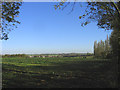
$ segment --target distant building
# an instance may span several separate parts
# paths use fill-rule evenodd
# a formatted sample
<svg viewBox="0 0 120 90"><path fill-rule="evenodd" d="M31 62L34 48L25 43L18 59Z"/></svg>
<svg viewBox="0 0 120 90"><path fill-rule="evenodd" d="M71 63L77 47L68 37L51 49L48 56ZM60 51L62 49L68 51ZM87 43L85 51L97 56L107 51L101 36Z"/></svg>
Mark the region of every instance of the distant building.
<svg viewBox="0 0 120 90"><path fill-rule="evenodd" d="M44 58L47 56L42 56Z"/></svg>
<svg viewBox="0 0 120 90"><path fill-rule="evenodd" d="M35 56L29 56L31 58Z"/></svg>

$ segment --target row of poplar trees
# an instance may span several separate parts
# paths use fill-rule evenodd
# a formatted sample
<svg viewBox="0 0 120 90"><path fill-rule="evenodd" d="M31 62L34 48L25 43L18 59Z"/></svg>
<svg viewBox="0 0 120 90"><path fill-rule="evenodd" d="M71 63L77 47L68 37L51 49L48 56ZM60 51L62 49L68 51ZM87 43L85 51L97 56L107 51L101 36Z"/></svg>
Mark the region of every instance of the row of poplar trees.
<svg viewBox="0 0 120 90"><path fill-rule="evenodd" d="M111 51L111 47L110 47L108 35L107 34L107 39L104 41L102 41L102 40L98 42L96 40L94 43L94 56L98 58L110 58Z"/></svg>

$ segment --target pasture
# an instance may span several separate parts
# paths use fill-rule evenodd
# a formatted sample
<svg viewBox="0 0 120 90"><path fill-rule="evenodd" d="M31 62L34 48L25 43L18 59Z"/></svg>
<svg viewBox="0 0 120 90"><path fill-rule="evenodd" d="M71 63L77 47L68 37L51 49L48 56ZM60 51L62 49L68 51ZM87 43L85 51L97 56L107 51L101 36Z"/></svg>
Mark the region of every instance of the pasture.
<svg viewBox="0 0 120 90"><path fill-rule="evenodd" d="M2 87L5 88L116 88L117 86L117 67L116 63L111 60L105 59L96 59L92 57L83 58L73 57L61 57L43 58L33 57L35 58L13 57L9 57L7 58L2 58Z"/></svg>

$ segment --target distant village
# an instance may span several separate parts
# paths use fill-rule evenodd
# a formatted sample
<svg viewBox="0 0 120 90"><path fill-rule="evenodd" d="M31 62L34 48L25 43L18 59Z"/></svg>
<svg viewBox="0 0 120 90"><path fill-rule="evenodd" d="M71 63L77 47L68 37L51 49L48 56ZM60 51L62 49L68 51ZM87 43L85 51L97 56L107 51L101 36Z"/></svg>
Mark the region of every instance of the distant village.
<svg viewBox="0 0 120 90"><path fill-rule="evenodd" d="M50 57L64 57L61 55L39 55L37 56L31 55L29 56L30 58L35 57L43 57L41 58Z"/></svg>
<svg viewBox="0 0 120 90"><path fill-rule="evenodd" d="M2 57L27 57L32 58L37 57L41 58L52 57L81 57L86 58L86 56L93 56L93 54L91 53L76 53L78 54L74 53L70 53L68 54L30 54L32 55L26 54L10 54L12 55L8 54L2 55Z"/></svg>

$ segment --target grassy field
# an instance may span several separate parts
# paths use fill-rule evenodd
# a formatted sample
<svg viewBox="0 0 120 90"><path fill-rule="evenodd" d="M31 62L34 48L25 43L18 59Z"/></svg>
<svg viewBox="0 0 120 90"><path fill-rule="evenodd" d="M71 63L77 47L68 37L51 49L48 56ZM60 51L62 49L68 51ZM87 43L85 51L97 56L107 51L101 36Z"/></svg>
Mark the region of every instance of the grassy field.
<svg viewBox="0 0 120 90"><path fill-rule="evenodd" d="M2 80L3 88L116 88L117 86L117 68L116 63L112 62L111 60L99 59L95 59L91 57L84 58L72 57L51 58L14 58L11 57L7 58L3 58L2 61Z"/></svg>

